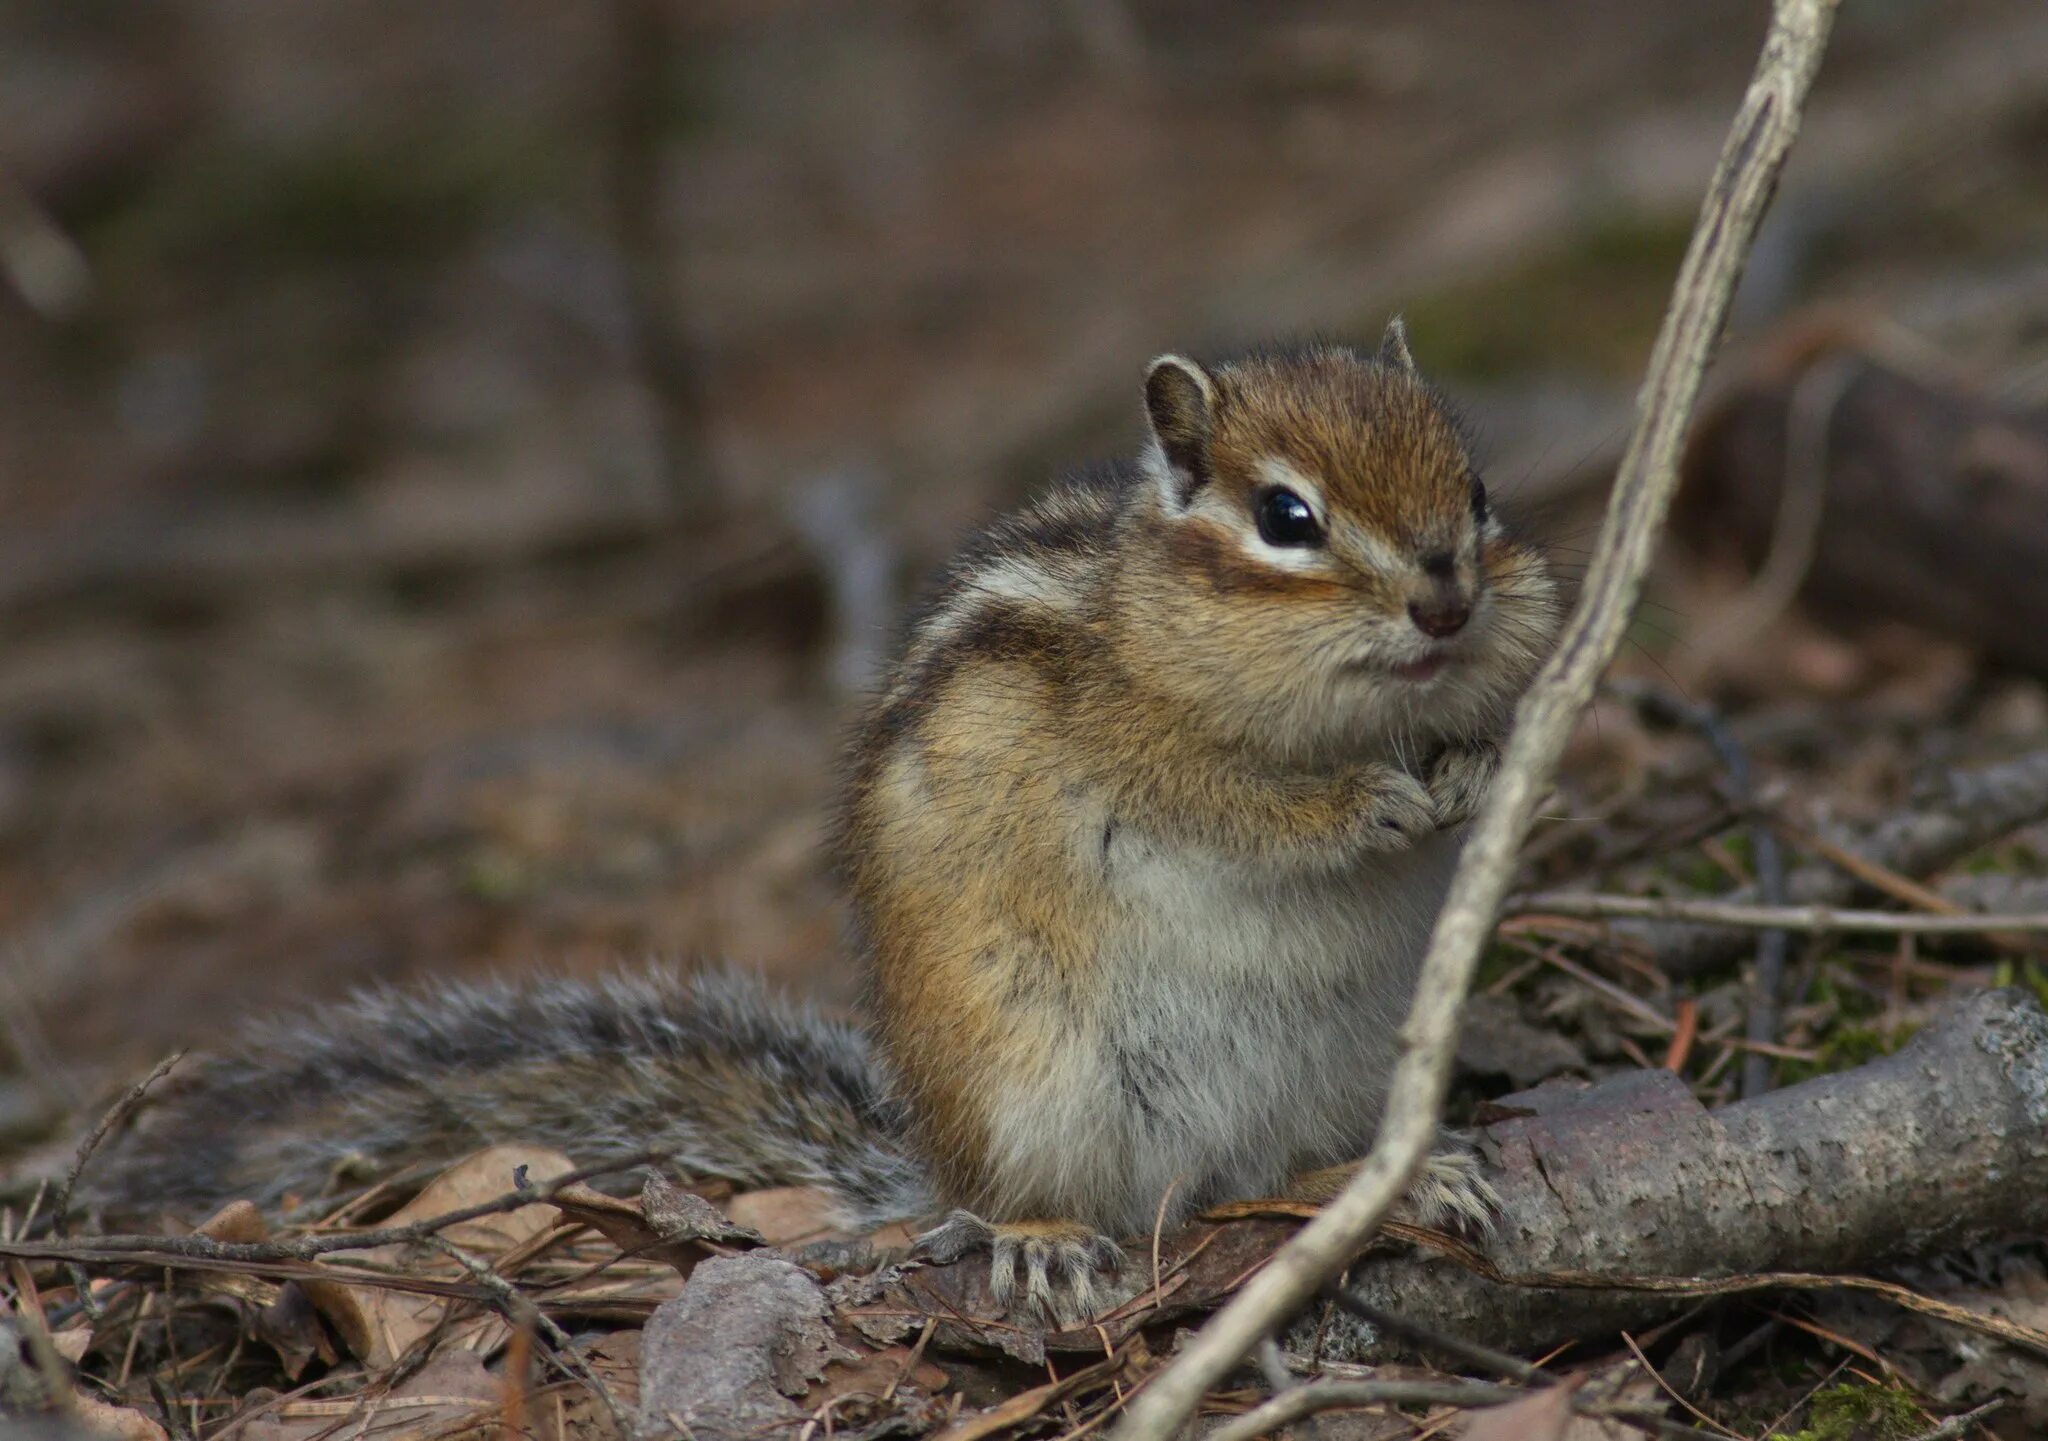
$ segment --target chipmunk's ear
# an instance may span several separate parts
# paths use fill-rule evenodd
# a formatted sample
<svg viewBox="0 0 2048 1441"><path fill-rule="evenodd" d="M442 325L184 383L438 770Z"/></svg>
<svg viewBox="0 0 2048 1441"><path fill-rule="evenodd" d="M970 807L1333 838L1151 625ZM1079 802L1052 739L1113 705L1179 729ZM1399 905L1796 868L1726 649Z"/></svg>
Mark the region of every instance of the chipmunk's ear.
<svg viewBox="0 0 2048 1441"><path fill-rule="evenodd" d="M1417 367L1409 347L1405 323L1401 316L1396 315L1389 320L1383 335L1378 354L1380 363L1390 368L1410 374L1417 374Z"/></svg>
<svg viewBox="0 0 2048 1441"><path fill-rule="evenodd" d="M1210 477L1209 447L1217 395L1214 379L1197 363L1170 353L1154 360L1148 369L1145 387L1146 406L1151 426L1169 468L1176 499L1184 506Z"/></svg>

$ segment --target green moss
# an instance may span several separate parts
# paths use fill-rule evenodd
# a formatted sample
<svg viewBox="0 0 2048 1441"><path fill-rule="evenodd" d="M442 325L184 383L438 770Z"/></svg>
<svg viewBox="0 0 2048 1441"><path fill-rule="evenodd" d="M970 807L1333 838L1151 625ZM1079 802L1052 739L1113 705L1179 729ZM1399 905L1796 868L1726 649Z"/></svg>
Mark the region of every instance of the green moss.
<svg viewBox="0 0 2048 1441"><path fill-rule="evenodd" d="M1616 215L1593 220L1558 249L1505 272L1415 298L1403 308L1427 370L1446 377L1485 380L1565 368L1628 379L1638 377L1690 233L1690 215Z"/></svg>
<svg viewBox="0 0 2048 1441"><path fill-rule="evenodd" d="M1884 1009L1884 1002L1861 987L1840 985L1833 971L1823 968L1818 974L1808 993L1809 1000L1826 1005L1835 1019L1833 1024L1866 1020L1881 1015Z"/></svg>
<svg viewBox="0 0 2048 1441"><path fill-rule="evenodd" d="M483 846L463 857L458 866L456 878L458 889L473 899L495 905L512 904L529 896L535 890L535 880L530 868L518 858L496 847Z"/></svg>
<svg viewBox="0 0 2048 1441"><path fill-rule="evenodd" d="M1960 864L1960 870L1972 875L2036 875L2042 870L2042 857L2031 847L2020 841L2010 841L1970 856Z"/></svg>
<svg viewBox="0 0 2048 1441"><path fill-rule="evenodd" d="M1815 1394L1808 1408L1808 1426L1788 1437L1786 1441L1904 1441L1924 1430L1922 1410L1902 1387L1850 1384L1825 1388Z"/></svg>
<svg viewBox="0 0 2048 1441"><path fill-rule="evenodd" d="M1526 954L1497 941L1489 944L1481 959L1474 991L1483 989L1499 981L1527 959Z"/></svg>
<svg viewBox="0 0 2048 1441"><path fill-rule="evenodd" d="M1682 889L1696 897L1714 895L1729 889L1732 883L1726 871L1710 857L1698 853L1690 852L1673 859L1667 873Z"/></svg>
<svg viewBox="0 0 2048 1441"><path fill-rule="evenodd" d="M2010 959L1999 960L1993 972L1993 987L2024 986L2044 1008L2048 1008L2048 971L2032 958L2028 958L2018 966Z"/></svg>
<svg viewBox="0 0 2048 1441"><path fill-rule="evenodd" d="M1837 1025L1819 1045L1815 1061L1786 1060L1781 1064L1779 1084L1790 1085L1822 1075L1844 1071L1894 1053L1912 1037L1918 1027L1903 1024L1887 1028L1874 1025L1849 1023Z"/></svg>

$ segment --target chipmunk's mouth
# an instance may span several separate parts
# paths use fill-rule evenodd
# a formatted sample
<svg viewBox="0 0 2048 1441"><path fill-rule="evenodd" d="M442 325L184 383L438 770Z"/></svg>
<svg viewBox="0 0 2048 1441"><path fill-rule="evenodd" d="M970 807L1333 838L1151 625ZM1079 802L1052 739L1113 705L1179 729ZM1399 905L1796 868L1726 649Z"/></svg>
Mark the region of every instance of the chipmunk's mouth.
<svg viewBox="0 0 2048 1441"><path fill-rule="evenodd" d="M1365 655L1345 662L1344 669L1352 674L1367 678L1390 677L1398 681L1420 686L1431 682L1458 664L1462 658L1460 648L1453 646L1433 648L1408 659L1396 661L1381 655Z"/></svg>
<svg viewBox="0 0 2048 1441"><path fill-rule="evenodd" d="M1436 651L1413 660L1395 664L1389 667L1392 674L1398 678L1419 684L1433 679L1450 664L1451 658L1448 652Z"/></svg>

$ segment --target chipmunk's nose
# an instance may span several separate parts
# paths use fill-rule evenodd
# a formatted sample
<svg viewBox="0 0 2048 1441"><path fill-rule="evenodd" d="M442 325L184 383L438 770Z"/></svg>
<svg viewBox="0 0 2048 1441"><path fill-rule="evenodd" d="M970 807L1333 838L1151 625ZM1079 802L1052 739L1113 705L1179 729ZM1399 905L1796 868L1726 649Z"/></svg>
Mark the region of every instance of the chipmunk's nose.
<svg viewBox="0 0 2048 1441"><path fill-rule="evenodd" d="M1435 582L1427 593L1410 600L1407 609L1414 625L1424 634L1434 639L1444 639L1456 634L1468 623L1473 608L1470 596L1457 580L1452 559L1447 555L1433 555L1424 561L1423 568Z"/></svg>

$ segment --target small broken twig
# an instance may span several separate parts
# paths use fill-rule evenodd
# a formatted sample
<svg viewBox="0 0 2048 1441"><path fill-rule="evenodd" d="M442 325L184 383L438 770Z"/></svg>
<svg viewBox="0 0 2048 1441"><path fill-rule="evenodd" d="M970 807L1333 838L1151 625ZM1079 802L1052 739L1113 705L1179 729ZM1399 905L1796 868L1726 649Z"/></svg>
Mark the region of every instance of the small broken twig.
<svg viewBox="0 0 2048 1441"><path fill-rule="evenodd" d="M164 1078L188 1053L180 1049L165 1058L145 1077L132 1086L110 1106L80 1144L55 1197L53 1212L53 1232L59 1239L67 1235L70 1201L76 1185L85 1167L106 1136L132 1113L155 1084Z"/></svg>
<svg viewBox="0 0 2048 1441"><path fill-rule="evenodd" d="M2001 1395L1969 1411L1949 1418L1933 1428L1914 1437L1910 1441L1951 1441L1964 1436L1984 1418L2001 1409L2009 1402Z"/></svg>
<svg viewBox="0 0 2048 1441"><path fill-rule="evenodd" d="M1546 914L1578 919L1638 919L1753 929L1772 929L1812 933L1851 932L1944 936L1989 934L1993 932L2036 933L2048 931L2048 913L1996 914L1929 914L1834 908L1823 905L1765 905L1717 900L1629 896L1548 890L1510 898L1509 910L1520 915Z"/></svg>
<svg viewBox="0 0 2048 1441"><path fill-rule="evenodd" d="M529 1331L548 1351L554 1363L586 1387L606 1409L620 1436L632 1435L631 1421L626 1411L600 1375L575 1353L572 1339L528 1297L489 1264L446 1239L443 1235L427 1237L427 1243L453 1260L486 1292L494 1308L518 1331Z"/></svg>

